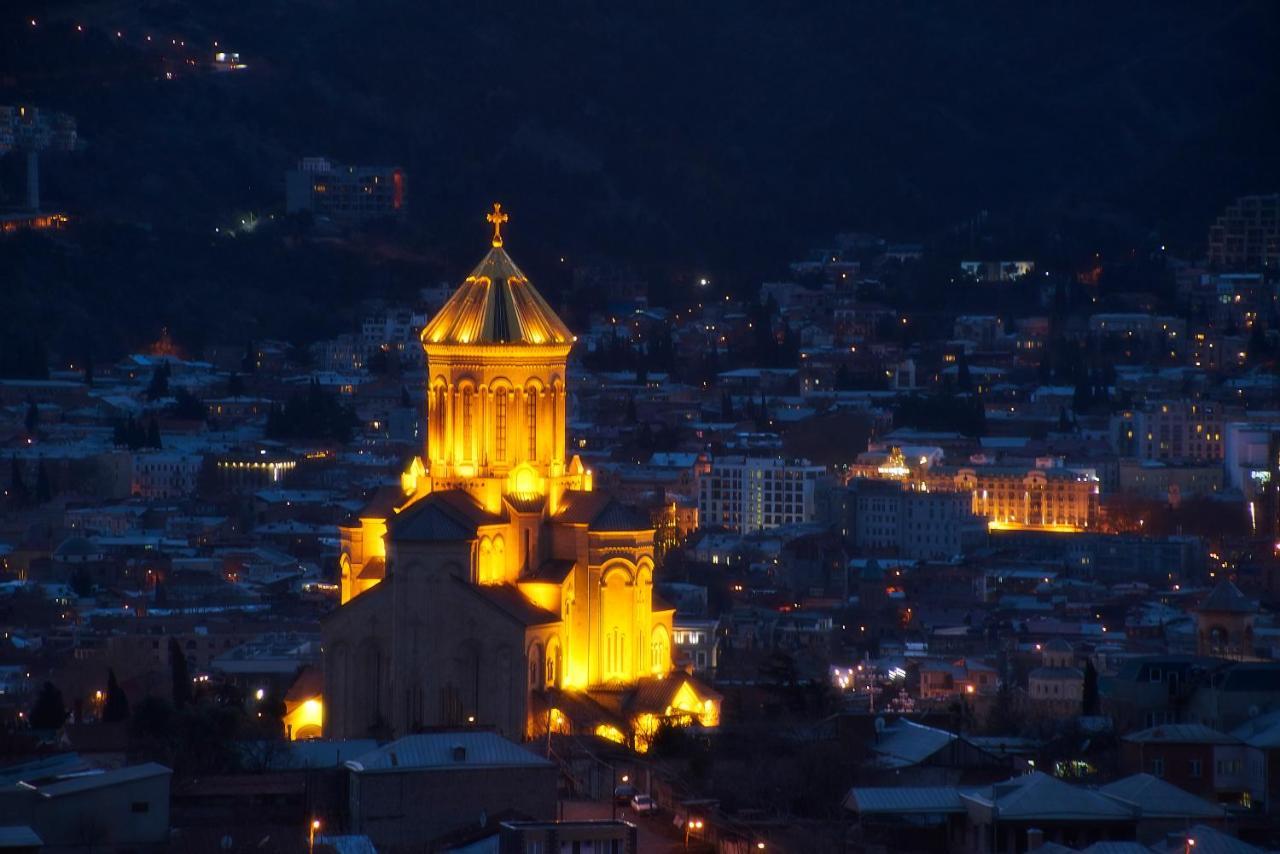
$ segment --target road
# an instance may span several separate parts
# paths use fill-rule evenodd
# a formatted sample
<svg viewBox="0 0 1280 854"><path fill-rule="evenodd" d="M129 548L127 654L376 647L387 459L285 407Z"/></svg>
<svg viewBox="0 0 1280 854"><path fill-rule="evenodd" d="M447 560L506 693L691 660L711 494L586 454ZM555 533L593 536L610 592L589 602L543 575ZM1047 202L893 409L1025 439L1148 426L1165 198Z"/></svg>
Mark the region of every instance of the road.
<svg viewBox="0 0 1280 854"><path fill-rule="evenodd" d="M683 834L674 826L672 814L662 811L647 815L638 815L628 807L619 806L616 818L634 823L638 829L638 854L673 854L685 851ZM564 820L607 820L614 817L610 803L605 801L563 800L561 806ZM702 852L710 849L698 844L696 840L690 840L689 852Z"/></svg>

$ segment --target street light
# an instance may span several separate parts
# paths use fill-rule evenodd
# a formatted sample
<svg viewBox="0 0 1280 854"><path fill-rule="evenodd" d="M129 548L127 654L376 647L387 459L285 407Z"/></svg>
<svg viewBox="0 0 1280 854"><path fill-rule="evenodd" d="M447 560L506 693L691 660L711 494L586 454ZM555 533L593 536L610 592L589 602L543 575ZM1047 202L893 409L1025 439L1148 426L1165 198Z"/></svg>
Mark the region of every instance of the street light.
<svg viewBox="0 0 1280 854"><path fill-rule="evenodd" d="M314 852L314 848L316 832L321 828L321 821L317 818L313 818L309 827L309 837L308 852Z"/></svg>

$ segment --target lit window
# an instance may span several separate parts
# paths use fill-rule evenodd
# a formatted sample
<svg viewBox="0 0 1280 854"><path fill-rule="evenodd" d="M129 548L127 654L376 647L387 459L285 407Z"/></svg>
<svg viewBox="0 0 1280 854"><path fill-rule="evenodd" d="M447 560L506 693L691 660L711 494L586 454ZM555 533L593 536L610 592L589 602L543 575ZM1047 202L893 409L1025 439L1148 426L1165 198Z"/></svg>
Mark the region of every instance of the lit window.
<svg viewBox="0 0 1280 854"><path fill-rule="evenodd" d="M506 389L499 389L495 397L495 454L498 460L506 460L506 431L508 402Z"/></svg>
<svg viewBox="0 0 1280 854"><path fill-rule="evenodd" d="M530 460L537 460L537 392L531 389L526 394L526 423L527 445L527 455Z"/></svg>

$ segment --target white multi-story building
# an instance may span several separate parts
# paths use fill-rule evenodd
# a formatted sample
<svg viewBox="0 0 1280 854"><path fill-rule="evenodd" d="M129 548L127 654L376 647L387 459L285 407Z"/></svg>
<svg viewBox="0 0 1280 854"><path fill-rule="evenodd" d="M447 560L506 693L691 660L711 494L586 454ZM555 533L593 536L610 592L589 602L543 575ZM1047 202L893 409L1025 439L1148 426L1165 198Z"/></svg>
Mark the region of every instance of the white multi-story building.
<svg viewBox="0 0 1280 854"><path fill-rule="evenodd" d="M712 461L710 473L704 474L700 482L699 499L700 522L705 527L722 527L743 533L815 521L815 486L825 474L825 468L805 461L787 461L782 459L735 456Z"/></svg>

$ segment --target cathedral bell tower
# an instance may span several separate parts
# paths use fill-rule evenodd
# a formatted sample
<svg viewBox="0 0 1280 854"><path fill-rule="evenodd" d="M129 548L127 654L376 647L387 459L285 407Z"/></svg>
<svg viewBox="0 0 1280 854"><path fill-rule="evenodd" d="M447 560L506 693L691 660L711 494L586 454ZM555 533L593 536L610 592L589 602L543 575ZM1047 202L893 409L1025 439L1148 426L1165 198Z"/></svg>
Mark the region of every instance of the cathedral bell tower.
<svg viewBox="0 0 1280 854"><path fill-rule="evenodd" d="M404 476L405 491L418 495L444 489L463 489L492 514L500 511L505 495L525 502L545 496L547 512L555 512L566 489L590 490L590 477L576 457L566 460L566 362L575 338L505 251L501 230L508 217L498 203L486 218L493 226L492 247L421 334L428 370L428 433L425 459L416 462Z"/></svg>

